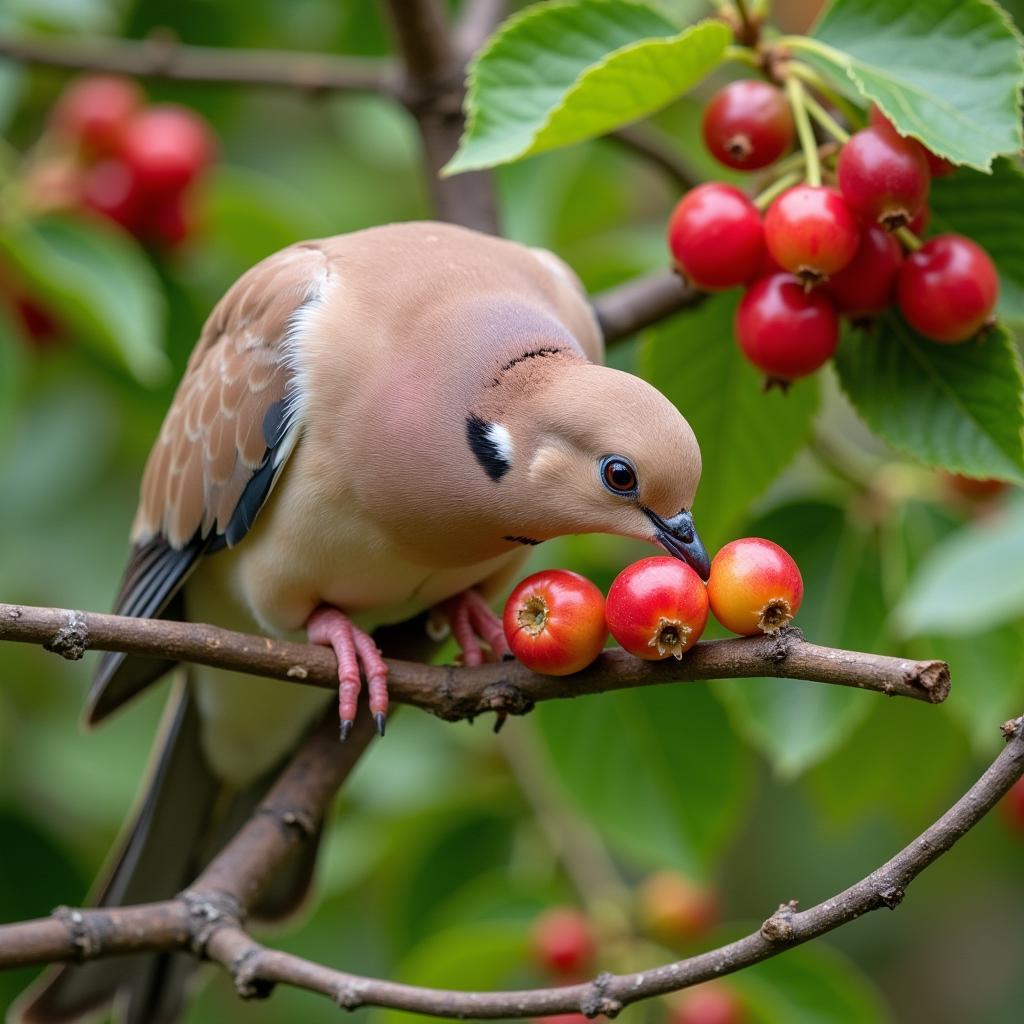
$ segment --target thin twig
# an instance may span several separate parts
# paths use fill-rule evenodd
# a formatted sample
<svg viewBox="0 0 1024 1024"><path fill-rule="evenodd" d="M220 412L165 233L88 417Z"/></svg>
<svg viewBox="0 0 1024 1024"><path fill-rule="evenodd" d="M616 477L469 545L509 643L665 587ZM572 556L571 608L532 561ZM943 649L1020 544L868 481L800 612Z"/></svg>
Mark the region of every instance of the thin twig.
<svg viewBox="0 0 1024 1024"><path fill-rule="evenodd" d="M701 176L676 149L655 131L639 125L628 125L603 136L609 141L639 156L663 173L672 185L683 191L690 189L701 182Z"/></svg>
<svg viewBox="0 0 1024 1024"><path fill-rule="evenodd" d="M400 660L389 660L389 692L395 702L417 706L449 721L470 718L488 711L524 714L540 701L653 685L724 678L781 677L848 686L935 703L943 702L950 690L949 668L943 661L917 661L819 646L806 642L797 629L787 629L775 635L700 642L679 661L646 662L620 651L605 651L590 668L568 677L538 675L517 662L494 663L472 668L428 665ZM128 617L71 610L0 604L0 639L33 643L75 661L87 650L107 650L221 667L289 682L331 689L338 687L336 658L330 649L234 632L210 625Z"/></svg>
<svg viewBox="0 0 1024 1024"><path fill-rule="evenodd" d="M830 899L801 912L795 899L782 904L754 934L694 957L628 975L601 974L591 982L553 988L505 992L464 992L424 988L351 974L262 946L245 933L230 896L196 886L176 901L112 910L60 910L51 918L0 927L0 967L93 958L142 949L188 950L220 964L230 973L242 997L266 997L278 983L322 994L347 1010L372 1005L446 1017L492 1019L576 1012L614 1016L631 1003L675 991L751 966L840 927L869 912L900 905L912 880L937 860L986 815L1024 773L1024 717L1002 726L1007 744L983 775L951 809L884 865ZM275 790L286 789L302 801L303 783L314 782L326 759L342 757L317 732L293 760ZM298 816L304 811L318 821L338 779L337 774L317 786L316 795L278 813ZM262 835L239 836L235 842L259 845L282 828L276 819ZM181 934L183 911L188 935ZM296 769L306 756L307 767Z"/></svg>
<svg viewBox="0 0 1024 1024"><path fill-rule="evenodd" d="M139 41L112 39L97 41L56 39L49 37L0 38L0 56L20 62L71 70L103 72L192 83L212 83L291 88L310 92L331 91L375 92L397 96L399 83L395 65L387 59L338 57L310 52L240 50L182 45L172 38L155 38Z"/></svg>
<svg viewBox="0 0 1024 1024"><path fill-rule="evenodd" d="M708 295L686 283L676 272L667 270L629 280L595 296L591 301L607 345L632 337L640 331L681 311L699 305Z"/></svg>

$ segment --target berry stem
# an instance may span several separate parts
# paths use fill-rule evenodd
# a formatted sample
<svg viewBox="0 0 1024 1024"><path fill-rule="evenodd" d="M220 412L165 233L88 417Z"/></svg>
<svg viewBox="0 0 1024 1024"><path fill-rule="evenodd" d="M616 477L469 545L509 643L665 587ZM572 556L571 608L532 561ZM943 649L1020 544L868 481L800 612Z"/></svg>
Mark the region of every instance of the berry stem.
<svg viewBox="0 0 1024 1024"><path fill-rule="evenodd" d="M921 248L923 242L906 226L897 229L894 233L904 247L910 252L914 252Z"/></svg>
<svg viewBox="0 0 1024 1024"><path fill-rule="evenodd" d="M754 69L761 70L762 66L762 61L755 51L749 47L735 44L731 44L726 47L723 59L733 61L744 64Z"/></svg>
<svg viewBox="0 0 1024 1024"><path fill-rule="evenodd" d="M799 79L791 75L786 75L785 88L793 113L798 136L806 160L806 171L805 180L811 187L821 187L821 167L817 143L806 105L806 91Z"/></svg>
<svg viewBox="0 0 1024 1024"><path fill-rule="evenodd" d="M760 28L758 22L752 18L748 8L746 0L734 0L735 9L739 19L742 31L741 33L742 41L750 45L756 44L760 34Z"/></svg>
<svg viewBox="0 0 1024 1024"><path fill-rule="evenodd" d="M804 100L808 113L821 127L840 143L846 143L850 138L850 133L843 128L813 96L805 90L804 95Z"/></svg>
<svg viewBox="0 0 1024 1024"><path fill-rule="evenodd" d="M801 161L801 166L781 176L752 200L755 207L760 211L764 211L776 197L804 179L804 173Z"/></svg>
<svg viewBox="0 0 1024 1024"><path fill-rule="evenodd" d="M812 67L800 61L790 60L786 66L786 72L795 76L822 96L833 106L840 111L848 123L855 125L862 125L865 121L863 112L851 103L822 75Z"/></svg>

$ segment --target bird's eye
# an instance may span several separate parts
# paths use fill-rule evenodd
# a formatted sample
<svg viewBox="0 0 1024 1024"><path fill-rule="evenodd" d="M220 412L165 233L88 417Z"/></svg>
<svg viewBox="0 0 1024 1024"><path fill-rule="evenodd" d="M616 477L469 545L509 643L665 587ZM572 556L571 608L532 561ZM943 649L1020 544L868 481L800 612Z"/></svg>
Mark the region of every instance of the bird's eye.
<svg viewBox="0 0 1024 1024"><path fill-rule="evenodd" d="M621 457L610 456L601 461L601 475L602 481L608 490L619 495L628 495L636 492L638 484L636 472L630 463Z"/></svg>

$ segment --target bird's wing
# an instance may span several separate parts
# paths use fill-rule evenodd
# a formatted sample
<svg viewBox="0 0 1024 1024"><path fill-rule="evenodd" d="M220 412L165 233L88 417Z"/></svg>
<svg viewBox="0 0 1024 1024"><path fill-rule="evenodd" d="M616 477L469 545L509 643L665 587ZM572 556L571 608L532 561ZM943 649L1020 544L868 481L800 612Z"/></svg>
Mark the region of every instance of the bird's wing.
<svg viewBox="0 0 1024 1024"><path fill-rule="evenodd" d="M212 313L195 348L147 463L132 535L134 545L114 609L119 614L149 618L163 615L202 556L242 540L268 497L301 431L300 398L293 353L306 322L319 304L331 276L330 256L314 242L285 249L252 268L231 288ZM170 662L111 653L102 658L87 704L87 721L95 724L168 670Z"/></svg>

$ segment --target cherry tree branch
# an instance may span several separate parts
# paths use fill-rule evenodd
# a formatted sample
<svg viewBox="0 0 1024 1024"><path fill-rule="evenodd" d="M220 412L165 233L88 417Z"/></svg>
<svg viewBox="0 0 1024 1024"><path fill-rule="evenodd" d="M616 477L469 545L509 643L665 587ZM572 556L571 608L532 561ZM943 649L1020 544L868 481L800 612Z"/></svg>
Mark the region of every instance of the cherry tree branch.
<svg viewBox="0 0 1024 1024"><path fill-rule="evenodd" d="M682 191L690 190L702 180L699 174L675 148L657 132L640 124L630 124L613 131L604 138L648 162L662 173L671 184Z"/></svg>
<svg viewBox="0 0 1024 1024"><path fill-rule="evenodd" d="M652 325L688 308L696 307L707 297L707 293L698 290L687 283L674 271L664 270L630 280L598 294L591 301L606 343L611 344L625 339Z"/></svg>
<svg viewBox="0 0 1024 1024"><path fill-rule="evenodd" d="M944 854L986 815L1024 773L1024 716L1002 726L1006 746L968 792L931 826L882 866L831 898L801 912L795 899L782 904L754 933L712 951L633 974L602 974L590 982L554 988L488 993L429 989L351 974L262 946L243 929L245 913L292 849L316 828L337 788L372 737L372 725L366 715L357 721L351 752L335 742L333 724L326 718L300 749L256 813L191 888L172 901L123 908L81 909L60 908L49 918L0 926L0 968L101 957L147 950L183 950L214 961L230 973L242 998L266 998L279 983L322 994L346 1010L371 1005L454 1018L496 1019L573 1012L614 1016L629 1004L684 988L751 966L844 925L869 912L900 905L911 882Z"/></svg>
<svg viewBox="0 0 1024 1024"><path fill-rule="evenodd" d="M61 69L122 74L137 77L196 83L278 87L315 92L339 91L372 92L398 97L400 83L395 65L388 59L338 57L311 52L243 50L182 45L172 37L157 36L144 40L107 39L102 41L70 40L48 37L0 37L0 58Z"/></svg>
<svg viewBox="0 0 1024 1024"><path fill-rule="evenodd" d="M461 720L489 711L524 715L539 701L653 685L724 678L781 677L853 687L935 703L943 702L950 690L949 666L938 660L919 661L818 646L805 641L799 631L791 628L776 635L700 642L679 661L646 662L621 651L605 651L590 668L569 677L540 676L517 662L494 663L472 668L432 665L389 659L389 691L394 701L418 707L446 720ZM33 643L75 661L88 649L107 650L221 667L293 683L334 689L338 686L336 657L329 648L239 633L204 624L135 618L62 609L0 604L0 639Z"/></svg>

